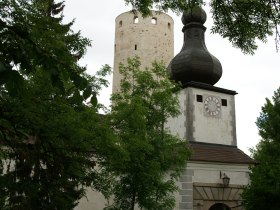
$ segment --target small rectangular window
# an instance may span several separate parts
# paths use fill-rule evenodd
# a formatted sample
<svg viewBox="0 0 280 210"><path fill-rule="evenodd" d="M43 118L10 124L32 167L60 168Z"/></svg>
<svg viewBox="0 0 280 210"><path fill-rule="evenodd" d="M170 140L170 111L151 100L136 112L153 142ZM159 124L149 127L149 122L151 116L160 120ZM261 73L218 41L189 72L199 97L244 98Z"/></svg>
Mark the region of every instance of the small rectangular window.
<svg viewBox="0 0 280 210"><path fill-rule="evenodd" d="M137 50L137 45L135 45L135 50Z"/></svg>
<svg viewBox="0 0 280 210"><path fill-rule="evenodd" d="M227 106L227 100L226 99L222 99L221 102L222 102L222 106Z"/></svg>
<svg viewBox="0 0 280 210"><path fill-rule="evenodd" d="M133 23L137 24L138 22L139 24L139 19L136 15L133 20Z"/></svg>
<svg viewBox="0 0 280 210"><path fill-rule="evenodd" d="M202 95L196 95L196 98L197 102L203 102L203 98Z"/></svg>

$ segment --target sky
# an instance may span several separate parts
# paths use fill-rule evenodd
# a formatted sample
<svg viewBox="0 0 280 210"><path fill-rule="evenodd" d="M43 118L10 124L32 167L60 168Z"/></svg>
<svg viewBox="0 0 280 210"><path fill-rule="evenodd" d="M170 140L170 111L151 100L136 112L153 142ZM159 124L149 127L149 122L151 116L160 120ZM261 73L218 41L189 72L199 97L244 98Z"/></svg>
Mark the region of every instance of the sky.
<svg viewBox="0 0 280 210"><path fill-rule="evenodd" d="M235 97L237 139L238 147L246 153L250 154L249 149L255 146L260 140L255 122L261 111L261 107L265 104L265 98L271 99L275 91L280 85L280 70L277 68L279 64L280 52L277 53L273 36L269 38L267 43L257 42L259 46L254 55L245 55L238 49L233 47L229 41L216 34L212 34L210 30L212 25L211 14L207 5L204 8L207 13L207 22L204 24L207 28L205 35L205 41L208 51L221 61L223 69L223 74L220 80L215 86L227 89L234 90L238 93ZM92 47L88 48L87 53L81 61L81 65L87 66L87 73L93 74L104 65L108 64L113 67L114 52L115 18L122 13L131 10L131 5L126 6L124 0L66 0L64 14L66 23L75 18L75 23L73 27L74 31L81 31L82 36L89 38L92 42ZM174 18L174 56L179 53L183 43L183 34L181 30L183 26L181 22L181 15L178 16L171 12L167 13ZM110 86L100 92L99 101L108 106L112 87ZM112 77L109 75L108 79L112 84Z"/></svg>

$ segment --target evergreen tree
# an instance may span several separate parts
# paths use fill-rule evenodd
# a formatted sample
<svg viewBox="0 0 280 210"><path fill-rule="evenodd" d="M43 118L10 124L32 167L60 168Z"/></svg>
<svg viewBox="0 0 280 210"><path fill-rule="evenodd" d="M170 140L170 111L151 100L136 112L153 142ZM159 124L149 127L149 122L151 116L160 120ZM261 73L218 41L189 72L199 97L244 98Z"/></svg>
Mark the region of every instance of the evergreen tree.
<svg viewBox="0 0 280 210"><path fill-rule="evenodd" d="M53 85L58 87L64 92L64 88L63 79L70 79L76 86L79 90L83 91L88 87L87 80L80 74L86 70L76 63L85 53L87 47L91 45L88 39L81 37L80 33L74 33L71 28L73 22L66 24L62 24L63 17L62 13L64 6L63 2L55 3L55 0L2 0L0 4L0 35L1 39L0 46L0 85L4 84L9 92L14 92L19 91L25 75L29 75L41 68L48 73Z"/></svg>
<svg viewBox="0 0 280 210"><path fill-rule="evenodd" d="M177 94L176 94L180 87L168 79L166 68L162 63L154 63L152 69L140 70L140 62L138 58L128 59L128 65L120 65L120 72L122 76L120 91L112 96L112 112L108 117L111 123L112 128L119 139L119 146L122 147L126 154L125 158L121 163L118 159L110 165L110 170L117 176L115 185L113 190L115 204L107 209L115 209L132 210L137 206L143 209L170 210L174 208L175 202L173 193L177 190L175 182L180 173L186 166L186 162L190 154L190 152L186 141L171 135L165 127L168 118L177 116L179 113Z"/></svg>
<svg viewBox="0 0 280 210"><path fill-rule="evenodd" d="M48 209L66 210L73 209L84 194L86 186L91 186L101 191L106 191L99 183L100 179L104 180L98 170L102 170L102 165L114 158L114 152L118 150L112 134L106 125L103 118L97 112L100 106L97 101L96 96L101 87L108 84L103 78L111 69L106 65L96 76L90 76L85 73L85 68L78 64L78 60L84 55L86 48L90 44L88 39L81 37L79 33L74 33L71 29L72 22L68 24L62 24L63 3L50 0L2 0L0 4L0 133L0 209L23 209L27 210Z"/></svg>
<svg viewBox="0 0 280 210"><path fill-rule="evenodd" d="M73 209L77 202L84 194L85 186L94 185L98 176L96 169L97 165L100 161L104 161L107 152L102 150L107 147L110 132L102 123L100 117L97 113L96 107L83 105L74 97L76 88L72 85L67 88L68 95L64 94L60 94L60 90L51 85L50 78L47 77L45 71L38 71L31 78L24 82L24 91L22 90L20 95L11 97L4 88L1 92L1 97L0 108L1 112L0 131L0 152L1 156L0 184L2 203L2 209Z"/></svg>
<svg viewBox="0 0 280 210"><path fill-rule="evenodd" d="M257 146L255 150L253 150L253 157L258 163L257 165L252 167L250 175L251 182L242 195L245 200L245 206L247 210L259 210L263 209L270 210L276 210L280 209L280 153L279 155L280 147L280 87L275 93L272 101L266 98L266 104L262 108L262 112L260 116L257 120L257 125L259 129L259 133L262 138L261 142Z"/></svg>

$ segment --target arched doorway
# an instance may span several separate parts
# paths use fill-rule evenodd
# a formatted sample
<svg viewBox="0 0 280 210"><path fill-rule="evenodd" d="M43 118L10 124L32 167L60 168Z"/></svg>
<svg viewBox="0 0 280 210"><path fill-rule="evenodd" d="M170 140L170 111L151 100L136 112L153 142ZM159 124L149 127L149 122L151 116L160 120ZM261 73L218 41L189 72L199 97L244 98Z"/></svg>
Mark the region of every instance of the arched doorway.
<svg viewBox="0 0 280 210"><path fill-rule="evenodd" d="M208 209L211 210L231 210L231 208L226 205L222 203L217 203L213 205Z"/></svg>

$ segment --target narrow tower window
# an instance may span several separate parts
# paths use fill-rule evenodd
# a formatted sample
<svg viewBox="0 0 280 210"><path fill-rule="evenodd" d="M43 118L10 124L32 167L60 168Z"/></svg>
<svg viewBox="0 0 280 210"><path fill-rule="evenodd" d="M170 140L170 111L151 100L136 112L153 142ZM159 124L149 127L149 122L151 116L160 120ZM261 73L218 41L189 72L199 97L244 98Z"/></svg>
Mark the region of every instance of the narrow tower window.
<svg viewBox="0 0 280 210"><path fill-rule="evenodd" d="M153 17L151 20L152 25L153 24L157 24L157 18Z"/></svg>
<svg viewBox="0 0 280 210"><path fill-rule="evenodd" d="M139 19L136 15L133 20L133 23L137 24L139 21Z"/></svg>
<svg viewBox="0 0 280 210"><path fill-rule="evenodd" d="M119 21L119 27L122 27L122 21L123 20Z"/></svg>
<svg viewBox="0 0 280 210"><path fill-rule="evenodd" d="M135 43L135 50L137 50L137 45Z"/></svg>
<svg viewBox="0 0 280 210"><path fill-rule="evenodd" d="M168 23L168 29L171 29L171 25L172 24Z"/></svg>
<svg viewBox="0 0 280 210"><path fill-rule="evenodd" d="M196 95L196 98L197 102L203 102L203 96L201 95Z"/></svg>

